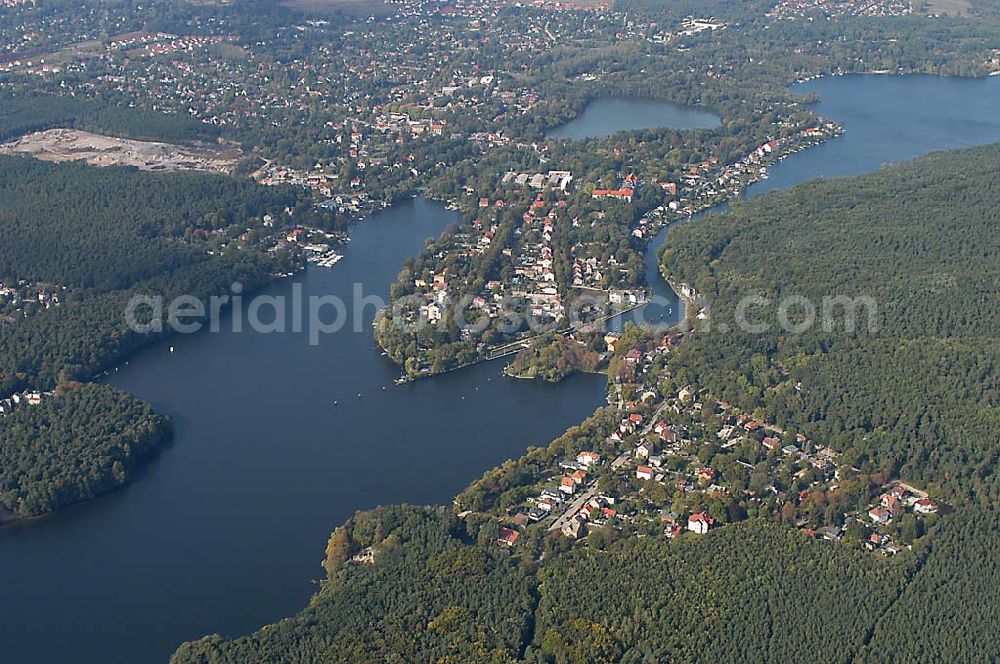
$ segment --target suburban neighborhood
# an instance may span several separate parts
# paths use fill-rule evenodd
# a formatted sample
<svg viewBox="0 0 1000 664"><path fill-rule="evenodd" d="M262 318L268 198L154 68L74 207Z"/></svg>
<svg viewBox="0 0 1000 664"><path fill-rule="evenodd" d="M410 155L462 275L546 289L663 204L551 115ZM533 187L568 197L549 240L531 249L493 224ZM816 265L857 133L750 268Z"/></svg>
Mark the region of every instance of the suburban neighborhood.
<svg viewBox="0 0 1000 664"><path fill-rule="evenodd" d="M671 383L663 362L673 345L682 342L680 334L626 348L618 347L612 369L611 392L630 396L607 408L604 443L597 449L583 449L569 457L555 457L524 502L499 513L505 546L513 546L511 533L541 526L550 535L585 542L589 533L673 538L701 535L750 518L775 520L811 539L832 542L844 541L888 557L910 549L947 508L925 490L900 479L865 475L845 462L836 450L798 434L792 434L719 401L692 385L671 386L669 393L663 388Z"/></svg>

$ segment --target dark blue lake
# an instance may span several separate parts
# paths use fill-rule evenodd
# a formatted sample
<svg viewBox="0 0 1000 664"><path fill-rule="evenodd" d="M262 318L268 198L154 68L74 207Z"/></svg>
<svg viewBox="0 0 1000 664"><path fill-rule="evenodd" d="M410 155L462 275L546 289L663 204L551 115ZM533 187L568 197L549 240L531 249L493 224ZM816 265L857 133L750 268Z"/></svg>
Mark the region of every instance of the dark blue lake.
<svg viewBox="0 0 1000 664"><path fill-rule="evenodd" d="M315 348L300 334L204 333L175 338L134 358L112 381L175 417L176 439L129 488L43 520L0 530L0 641L5 662L141 662L165 660L180 642L216 632L237 636L298 611L311 596L328 534L357 509L395 502L443 503L490 466L521 454L529 444L543 444L588 415L604 398L604 381L594 376L578 376L556 386L500 378L500 364L488 364L398 388L392 385L399 371L378 353L366 325L363 333L343 332L323 338ZM770 178L749 190L751 196L820 176L850 175L935 150L1000 141L1000 78L973 80L921 77L844 77L818 80L795 88L821 94L816 111L847 126L846 135L775 165ZM351 304L352 283L363 283L367 293L384 293L404 261L455 218L438 205L416 199L376 215L356 229L343 261L330 271L317 269L273 285L268 292L288 295L296 281L306 295L340 294ZM652 248L647 256L654 293L675 297L658 276Z"/></svg>
<svg viewBox="0 0 1000 664"><path fill-rule="evenodd" d="M224 318L219 332L177 336L133 358L111 381L175 418L175 439L127 489L45 519L0 530L0 638L5 662L145 662L165 660L180 642L212 632L239 634L298 611L316 589L325 542L332 530L357 510L390 503L446 503L483 471L536 445L543 445L589 415L606 398L604 377L583 374L559 385L504 378L497 362L398 387L393 384L400 371L377 351L369 324L375 308L368 307L360 334L349 327L311 347L306 334L235 333ZM375 215L357 228L341 262L331 270L317 268L273 285L264 293L289 297L294 283L302 284L303 296L337 294L352 308L354 283L384 297L402 264L457 217L439 204L416 199Z"/></svg>
<svg viewBox="0 0 1000 664"><path fill-rule="evenodd" d="M545 138L566 138L575 140L606 137L621 131L664 127L681 130L714 128L720 125L720 119L715 115L704 110L681 106L667 101L641 98L604 98L588 103L581 114L567 123L548 132Z"/></svg>
<svg viewBox="0 0 1000 664"><path fill-rule="evenodd" d="M869 75L822 78L793 86L792 91L818 94L821 100L811 108L821 115L841 123L846 129L846 134L817 147L792 155L771 169L769 178L749 188L744 197L750 197L776 189L783 189L817 177L849 176L876 170L888 164L911 159L932 152L1000 142L1000 77L978 78L946 78L930 76L891 76Z"/></svg>
<svg viewBox="0 0 1000 664"><path fill-rule="evenodd" d="M745 189L740 196L747 199L778 189L787 189L806 181L822 177L843 177L874 171L884 166L938 151L1000 142L1000 77L972 79L925 76L901 76L861 75L822 78L793 86L794 92L819 94L819 102L811 107L815 112L844 126L846 133L818 146L791 155L769 168L769 177ZM683 306L660 274L657 254L674 224L663 229L651 242L644 258L651 294L667 300L668 305L649 304L640 312L646 322L676 324L683 316ZM726 211L729 205L725 204L693 216L690 221Z"/></svg>

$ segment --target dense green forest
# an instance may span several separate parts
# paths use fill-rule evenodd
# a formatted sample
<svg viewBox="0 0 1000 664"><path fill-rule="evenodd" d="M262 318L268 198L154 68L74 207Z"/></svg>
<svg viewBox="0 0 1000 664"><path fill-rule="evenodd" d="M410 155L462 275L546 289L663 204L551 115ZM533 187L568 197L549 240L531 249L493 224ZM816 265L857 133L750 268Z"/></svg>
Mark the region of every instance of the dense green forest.
<svg viewBox="0 0 1000 664"><path fill-rule="evenodd" d="M54 164L18 157L0 157L0 281L50 284L59 293L59 305L0 324L0 399L18 390L62 390L111 367L167 332L142 334L130 329L124 313L133 295L173 297L190 294L204 301L213 295L226 294L236 281L248 292L260 287L276 272L291 270L297 259L285 250L266 252L269 230L263 227L264 214L286 222L323 222L303 200L303 194L288 187L266 187L241 179L196 173L154 174L127 168L94 168L78 163ZM36 515L105 492L125 483L133 466L167 435L166 421L141 402L106 387L87 386L43 401L41 406L21 407L0 420L0 507L14 515Z"/></svg>
<svg viewBox="0 0 1000 664"><path fill-rule="evenodd" d="M81 163L54 164L23 157L0 157L0 277L51 282L71 287L104 291L126 288L143 279L207 259L206 251L226 242L226 230L238 224L237 233L259 223L267 212L276 217L296 203L296 193L288 187L264 187L246 180L196 173L149 174L130 168L94 168Z"/></svg>
<svg viewBox="0 0 1000 664"><path fill-rule="evenodd" d="M774 523L749 521L704 538L666 544L662 539L624 539L592 550L559 551L530 530L510 553L496 546L497 525L471 516L461 521L440 508L394 507L360 514L334 533L327 550L328 578L305 612L248 637L229 642L216 635L181 647L173 662L331 661L376 662L432 661L461 662L560 662L739 661L847 661L863 640L866 629L898 595L911 569L907 563L887 564L853 549L814 544ZM375 545L374 564L347 562L349 556Z"/></svg>
<svg viewBox="0 0 1000 664"><path fill-rule="evenodd" d="M530 526L511 550L495 545L499 523L475 511L458 520L442 509L388 508L358 515L333 534L327 552L328 579L304 613L234 642L215 636L184 645L174 657L176 662L238 662L267 660L621 662L666 661L993 661L1000 655L996 641L982 636L996 631L1000 568L994 554L1000 535L995 514L1000 495L995 469L1000 442L997 242L995 235L1000 145L933 156L863 177L819 182L756 199L732 213L675 229L665 253L666 270L697 287L712 304L709 321L669 355L676 382L689 380L767 420L782 423L836 448L864 467L919 480L947 498L953 509L917 547L890 560L865 554L856 547L812 541L767 519L753 518L697 538L621 537L613 530L598 531L577 547ZM734 321L737 302L748 293L783 296L865 295L876 299L877 326L848 332L818 328L794 335L775 327L763 333L720 332L720 323ZM489 472L460 498L460 509L483 509L561 453L556 445ZM348 561L367 547L374 547L374 564ZM588 442L595 421L566 435Z"/></svg>
<svg viewBox="0 0 1000 664"><path fill-rule="evenodd" d="M970 469L991 462L997 439L995 421L1000 390L1000 272L997 268L1000 187L994 175L1000 168L1000 148L993 146L936 155L860 178L816 182L753 200L724 216L676 228L664 252L665 269L678 280L694 284L710 305L709 330L702 330L674 356L677 380L707 386L718 397L756 411L766 420L796 429L863 459L894 465L902 474L934 484L965 477ZM797 335L781 329L777 316L780 303L790 297L805 298L817 308L817 323ZM824 316L822 301L829 297L870 298L870 306L857 306L855 326L845 331L845 310L839 305ZM742 331L736 321L739 302L748 295L766 297L772 304L748 308L747 321L771 326L764 334ZM802 322L805 310L798 306L788 309L792 324Z"/></svg>
<svg viewBox="0 0 1000 664"><path fill-rule="evenodd" d="M517 354L507 369L508 374L523 378L538 378L556 383L576 371L596 371L599 365L599 352L593 348L568 339L560 334L553 333Z"/></svg>
<svg viewBox="0 0 1000 664"><path fill-rule="evenodd" d="M0 115L0 141L6 141L30 133L55 128L73 128L138 140L187 141L217 137L219 130L187 116L124 108L94 100L45 94L16 94L4 90L0 95L0 101L3 111Z"/></svg>
<svg viewBox="0 0 1000 664"><path fill-rule="evenodd" d="M0 421L0 507L8 517L34 516L104 493L127 483L134 467L166 440L170 432L170 420L155 413L150 406L129 395L108 386L90 384L72 386L44 399L41 404L18 409Z"/></svg>
<svg viewBox="0 0 1000 664"><path fill-rule="evenodd" d="M749 520L701 539L689 538L665 545L662 539L625 539L602 550L577 550L543 568L534 645L542 651L539 660L561 663L590 661L621 662L800 662L804 661L847 662L865 638L865 630L887 609L907 578L908 566L888 564L843 547L816 545L774 523Z"/></svg>
<svg viewBox="0 0 1000 664"><path fill-rule="evenodd" d="M127 168L98 169L75 163L53 164L18 157L0 157L0 279L41 281L69 287L62 305L14 325L0 326L0 393L27 387L49 389L64 380L87 378L122 359L152 338L129 331L123 314L127 303L134 294L174 296L188 293L202 298L224 293L237 280L247 289L259 287L273 272L288 269L290 258L282 252L271 254L260 251L255 241L264 234L263 215L286 219L285 208L294 211L290 221L323 222L300 202L301 194L288 187L267 187L229 177L191 173L151 174Z"/></svg>

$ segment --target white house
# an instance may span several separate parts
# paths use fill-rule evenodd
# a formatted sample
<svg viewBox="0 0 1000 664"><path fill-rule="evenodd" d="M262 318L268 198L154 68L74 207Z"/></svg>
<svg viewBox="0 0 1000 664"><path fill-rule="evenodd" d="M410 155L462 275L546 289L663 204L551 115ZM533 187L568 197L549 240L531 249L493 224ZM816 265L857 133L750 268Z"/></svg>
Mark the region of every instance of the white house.
<svg viewBox="0 0 1000 664"><path fill-rule="evenodd" d="M891 512L887 509L880 507L869 509L868 515L871 520L876 523L883 524L887 523L891 517Z"/></svg>
<svg viewBox="0 0 1000 664"><path fill-rule="evenodd" d="M713 517L706 513L697 513L691 515L688 520L688 530L699 534L706 534L715 523Z"/></svg>
<svg viewBox="0 0 1000 664"><path fill-rule="evenodd" d="M577 484L571 477L563 477L560 485L559 490L568 495L574 494Z"/></svg>
<svg viewBox="0 0 1000 664"><path fill-rule="evenodd" d="M652 444L644 441L637 446L634 451L635 458L647 458L654 453L654 449Z"/></svg>

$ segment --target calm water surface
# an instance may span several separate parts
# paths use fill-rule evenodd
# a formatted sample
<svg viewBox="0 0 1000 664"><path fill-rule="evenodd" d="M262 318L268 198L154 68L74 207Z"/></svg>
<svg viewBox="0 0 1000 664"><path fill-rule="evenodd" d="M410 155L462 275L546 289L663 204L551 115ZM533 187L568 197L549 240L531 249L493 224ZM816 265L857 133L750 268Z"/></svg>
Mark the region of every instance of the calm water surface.
<svg viewBox="0 0 1000 664"><path fill-rule="evenodd" d="M376 351L370 334L338 333L312 349L300 335L197 334L173 340L137 357L112 381L175 417L176 439L129 488L42 521L0 530L0 633L4 662L139 662L164 660L180 642L214 632L237 635L298 611L309 599L328 533L355 510L393 502L444 503L486 468L521 453L527 445L544 443L589 414L603 398L603 380L581 375L557 386L500 379L500 365L489 364L396 389L391 383L399 372ZM966 80L920 77L844 77L818 80L796 88L821 94L816 111L847 126L846 135L783 161L772 169L770 179L750 188L749 196L817 177L856 174L931 151L1000 141L1000 79ZM312 270L298 278L306 294L350 294L353 282L365 282L368 292L384 292L405 259L419 250L425 237L438 234L453 217L438 206L418 200L379 214L358 228L344 260L331 271ZM650 312L647 318L678 317L680 307L657 271L653 248L646 255L653 292L672 299L671 311ZM271 293L289 294L291 279L272 286Z"/></svg>
<svg viewBox="0 0 1000 664"><path fill-rule="evenodd" d="M1000 77L969 79L926 76L870 76L828 77L792 86L794 91L804 93L817 92L821 100L811 108L821 115L846 127L846 133L819 146L791 155L769 169L769 178L752 185L742 193L742 198L750 198L777 189L786 189L815 178L849 176L877 170L886 165L914 158L932 152L1000 142ZM651 292L666 299L669 304L662 306L652 303L642 309L645 321L676 323L683 317L683 306L660 274L657 254L674 224L664 228L649 245L644 259ZM727 204L691 217L693 221L729 209Z"/></svg>
<svg viewBox="0 0 1000 664"><path fill-rule="evenodd" d="M605 379L587 374L559 386L502 378L502 364L493 363L400 387L392 385L400 371L378 353L367 323L362 334L345 330L311 347L303 334L200 334L177 337L136 357L113 378L114 383L175 417L176 438L127 489L44 520L0 531L0 662L144 662L165 660L180 642L214 632L236 635L299 611L316 589L309 581L320 576L324 544L331 531L357 510L390 503L445 503L485 470L522 453L531 444L544 444L590 414L605 398ZM416 199L374 216L358 227L342 261L333 270L313 269L293 280L302 283L304 296L337 293L351 305L352 284L363 283L367 294L385 294L404 261L457 217L436 204ZM293 279L274 284L267 293L289 295Z"/></svg>
<svg viewBox="0 0 1000 664"><path fill-rule="evenodd" d="M579 116L546 134L546 138L567 138L575 140L605 137L621 131L666 127L680 130L713 128L720 125L720 119L712 113L659 100L636 98L606 98L590 102Z"/></svg>

